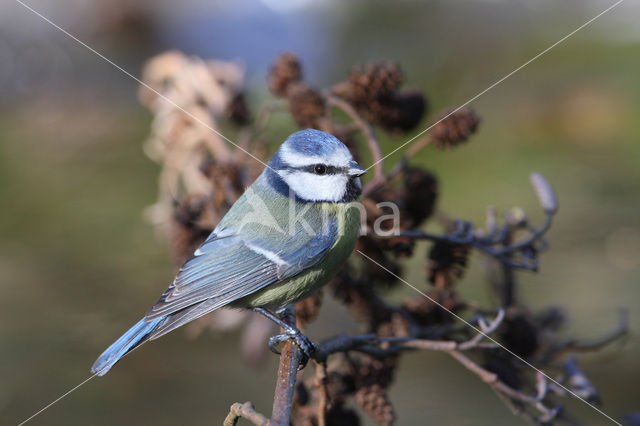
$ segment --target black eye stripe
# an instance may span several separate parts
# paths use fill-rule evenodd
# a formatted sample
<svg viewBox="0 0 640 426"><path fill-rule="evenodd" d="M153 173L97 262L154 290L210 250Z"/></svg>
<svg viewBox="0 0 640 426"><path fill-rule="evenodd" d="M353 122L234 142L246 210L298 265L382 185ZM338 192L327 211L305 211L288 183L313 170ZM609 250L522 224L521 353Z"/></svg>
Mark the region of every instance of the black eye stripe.
<svg viewBox="0 0 640 426"><path fill-rule="evenodd" d="M325 165L325 172L320 175L328 175L343 174L347 173L347 167L343 168L329 165ZM297 167L288 167L289 170L292 170L306 172L314 174L318 174L316 170L317 163L312 165Z"/></svg>

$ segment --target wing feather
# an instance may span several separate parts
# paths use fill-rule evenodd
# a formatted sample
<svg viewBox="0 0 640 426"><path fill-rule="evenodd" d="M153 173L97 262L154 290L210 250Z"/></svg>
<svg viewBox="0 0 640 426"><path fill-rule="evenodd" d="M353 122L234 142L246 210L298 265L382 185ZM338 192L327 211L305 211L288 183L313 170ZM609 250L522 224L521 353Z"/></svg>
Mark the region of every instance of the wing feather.
<svg viewBox="0 0 640 426"><path fill-rule="evenodd" d="M226 242L222 247L220 255L214 250L195 255L184 264L174 281L147 314L145 319L149 321L161 317L175 313L190 306L208 299L215 298L223 305L249 294L255 290L254 286L249 284L257 281L258 285L263 286L269 285L278 279L277 266L264 256L249 249L240 238L236 238L235 244L230 245Z"/></svg>
<svg viewBox="0 0 640 426"><path fill-rule="evenodd" d="M187 322L257 291L269 285L286 280L319 261L334 244L337 239L338 229L336 220L330 220L328 229L318 234L297 233L287 238L249 238L241 232L235 232L227 227L221 234L213 233L183 266L170 286L145 316L145 321L151 321L162 317L171 316L162 326L153 333L153 339Z"/></svg>

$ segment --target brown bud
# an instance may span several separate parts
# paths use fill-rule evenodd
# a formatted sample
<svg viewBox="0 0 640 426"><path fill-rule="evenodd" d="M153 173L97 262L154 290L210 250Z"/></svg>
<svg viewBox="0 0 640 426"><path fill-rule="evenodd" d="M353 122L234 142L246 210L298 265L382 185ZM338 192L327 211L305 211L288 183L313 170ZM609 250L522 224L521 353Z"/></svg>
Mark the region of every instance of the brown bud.
<svg viewBox="0 0 640 426"><path fill-rule="evenodd" d="M410 89L392 93L386 100L381 100L371 104L371 109L373 121L388 131L395 132L406 132L416 127L422 119L427 107L427 100L425 96L421 91L414 89Z"/></svg>
<svg viewBox="0 0 640 426"><path fill-rule="evenodd" d="M396 64L388 62L368 64L363 68L353 69L346 84L345 94L348 99L366 119L375 123L389 131L407 131L415 127L423 117L427 106L427 100L423 93L418 90L412 89L400 91L399 89L404 77L401 68Z"/></svg>
<svg viewBox="0 0 640 426"><path fill-rule="evenodd" d="M351 71L348 81L349 87L348 91L350 99L357 108L363 108L382 99L388 98L391 94L399 88L403 80L403 73L398 64L388 62L383 63L372 63L367 65L363 68L355 68Z"/></svg>
<svg viewBox="0 0 640 426"><path fill-rule="evenodd" d="M360 426L361 423L358 415L355 411L345 407L341 404L334 406L326 413L326 426Z"/></svg>
<svg viewBox="0 0 640 426"><path fill-rule="evenodd" d="M288 86L292 82L302 80L302 67L297 57L291 53L285 53L278 57L270 70L268 77L268 87L272 94L279 97L283 97L286 95Z"/></svg>
<svg viewBox="0 0 640 426"><path fill-rule="evenodd" d="M363 387L358 390L355 395L355 399L359 406L376 421L379 425L392 425L396 419L394 411L385 389L378 384L374 384L369 386Z"/></svg>
<svg viewBox="0 0 640 426"><path fill-rule="evenodd" d="M325 384L328 398L334 404L340 404L345 401L346 398L355 391L354 378L353 374L349 373L348 374L334 371L328 373Z"/></svg>
<svg viewBox="0 0 640 426"><path fill-rule="evenodd" d="M438 182L435 176L428 171L417 168L410 168L405 173L404 185L406 194L405 199L405 208L406 214L411 220L410 228L414 228L418 226L433 213L438 194Z"/></svg>
<svg viewBox="0 0 640 426"><path fill-rule="evenodd" d="M452 243L445 241L438 241L434 243L429 252L427 260L426 269L428 280L438 288L447 288L454 284L464 274L468 261L469 251L469 247L465 245Z"/></svg>
<svg viewBox="0 0 640 426"><path fill-rule="evenodd" d="M476 112L470 108L463 108L455 112L447 111L435 119L436 124L429 130L429 134L434 139L436 148L453 148L466 141L476 130L480 122L480 118Z"/></svg>
<svg viewBox="0 0 640 426"><path fill-rule="evenodd" d="M175 263L180 264L187 260L193 253L197 246L201 244L207 236L212 230L211 228L203 227L200 221L205 212L208 207L208 201L205 197L191 196L175 204L172 220L169 227L170 247Z"/></svg>
<svg viewBox="0 0 640 426"><path fill-rule="evenodd" d="M243 93L236 94L227 108L226 114L229 119L236 124L241 126L246 125L250 122L251 118L250 112L248 107L246 101L245 97Z"/></svg>
<svg viewBox="0 0 640 426"><path fill-rule="evenodd" d="M528 357L536 351L539 343L538 338L538 332L532 320L526 315L522 313L508 314L500 327L500 332L501 342L510 350L522 357Z"/></svg>
<svg viewBox="0 0 640 426"><path fill-rule="evenodd" d="M494 373L498 376L499 380L503 382L510 387L517 390L522 388L523 382L522 374L523 372L523 364L510 354L499 348L483 350L484 361L482 365L485 369Z"/></svg>
<svg viewBox="0 0 640 426"><path fill-rule="evenodd" d="M407 310L415 322L423 326L430 326L438 324L447 323L451 322L451 316L448 311L454 312L463 308L464 306L454 291L449 289L435 288L427 290L428 299L421 295L408 299L403 302L403 308ZM432 301L433 300L446 308L446 311Z"/></svg>
<svg viewBox="0 0 640 426"><path fill-rule="evenodd" d="M319 127L319 121L324 114L325 110L325 105L323 97L317 92L302 82L291 82L287 88L286 95L289 102L289 108L292 116L298 125L305 128L315 128Z"/></svg>

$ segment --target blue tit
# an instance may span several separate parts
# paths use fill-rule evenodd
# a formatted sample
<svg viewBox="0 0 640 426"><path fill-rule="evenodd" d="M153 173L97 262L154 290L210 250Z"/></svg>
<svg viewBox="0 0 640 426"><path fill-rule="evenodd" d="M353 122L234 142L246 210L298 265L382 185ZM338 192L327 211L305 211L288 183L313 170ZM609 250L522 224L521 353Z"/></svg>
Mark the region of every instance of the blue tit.
<svg viewBox="0 0 640 426"><path fill-rule="evenodd" d="M278 342L290 337L300 346L307 359L314 345L295 328L282 321L281 314L296 302L312 294L334 277L354 248L360 230L360 212L356 202L362 191L359 177L366 172L353 159L347 147L332 135L318 130L307 129L291 134L269 161L265 170L234 204L206 240L183 265L172 283L142 319L107 349L92 366L92 372L102 376L124 355L147 340L153 340L185 324L222 307L245 308L261 313L283 327L286 333L275 337Z"/></svg>

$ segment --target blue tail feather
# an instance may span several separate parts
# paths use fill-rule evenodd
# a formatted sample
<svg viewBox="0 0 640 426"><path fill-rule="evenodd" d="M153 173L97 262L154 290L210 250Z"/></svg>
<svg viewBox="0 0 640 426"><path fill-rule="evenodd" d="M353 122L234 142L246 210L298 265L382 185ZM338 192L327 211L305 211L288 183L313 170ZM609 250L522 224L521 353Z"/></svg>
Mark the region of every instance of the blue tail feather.
<svg viewBox="0 0 640 426"><path fill-rule="evenodd" d="M123 335L100 355L91 368L91 372L101 376L105 374L125 355L139 345L146 341L153 332L165 322L166 316L149 322L147 322L143 319L132 327Z"/></svg>

